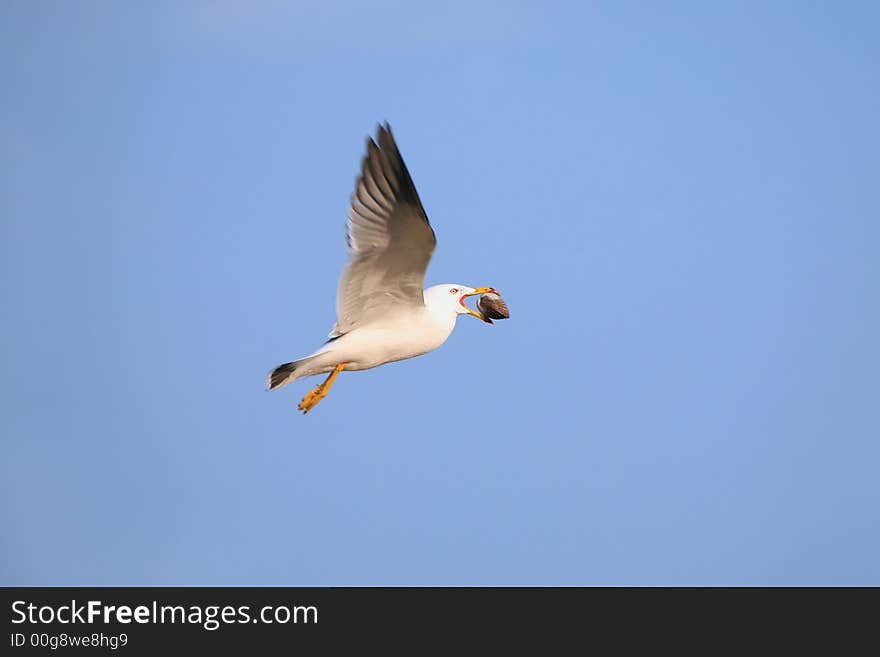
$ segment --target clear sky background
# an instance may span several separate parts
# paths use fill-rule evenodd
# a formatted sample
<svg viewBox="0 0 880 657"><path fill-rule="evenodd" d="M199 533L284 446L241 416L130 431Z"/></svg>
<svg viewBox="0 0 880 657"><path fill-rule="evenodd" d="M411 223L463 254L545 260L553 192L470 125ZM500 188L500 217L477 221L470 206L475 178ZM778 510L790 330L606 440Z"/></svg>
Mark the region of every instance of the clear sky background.
<svg viewBox="0 0 880 657"><path fill-rule="evenodd" d="M0 583L37 585L319 585L880 584L880 128L880 8L873 2L296 2L5 2L0 10L2 267L2 418ZM340 377L329 397L304 418L295 405L318 378L266 393L265 373L320 346L335 319L334 292L344 257L343 220L366 137L380 120L390 121L439 239L427 282L496 286L509 303L513 319L491 327L466 316L441 350L417 359Z"/></svg>

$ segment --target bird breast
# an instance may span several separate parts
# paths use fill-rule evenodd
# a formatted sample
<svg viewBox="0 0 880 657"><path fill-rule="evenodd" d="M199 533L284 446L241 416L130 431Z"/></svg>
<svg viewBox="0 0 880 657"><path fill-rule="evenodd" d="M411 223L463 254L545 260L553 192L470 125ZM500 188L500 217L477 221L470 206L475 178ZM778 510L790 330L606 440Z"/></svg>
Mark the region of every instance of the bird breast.
<svg viewBox="0 0 880 657"><path fill-rule="evenodd" d="M426 311L408 314L404 317L393 318L355 329L327 345L327 353L332 352L338 361L347 363L346 370L357 370L368 369L386 363L414 357L430 352L444 343L451 333L455 323L455 314L448 318L439 317Z"/></svg>

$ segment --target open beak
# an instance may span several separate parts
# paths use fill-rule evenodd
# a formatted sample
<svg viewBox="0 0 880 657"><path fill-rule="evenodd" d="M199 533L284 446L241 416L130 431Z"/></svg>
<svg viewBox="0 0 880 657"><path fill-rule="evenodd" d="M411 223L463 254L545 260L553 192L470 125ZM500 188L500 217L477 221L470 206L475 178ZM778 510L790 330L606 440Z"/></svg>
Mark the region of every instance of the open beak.
<svg viewBox="0 0 880 657"><path fill-rule="evenodd" d="M462 295L460 303L467 309L468 313L489 324L493 324L492 320L481 313L472 309L464 303L464 299L468 297L477 296L491 292L497 294L497 291L491 287L478 287L480 288L475 288L473 292Z"/></svg>

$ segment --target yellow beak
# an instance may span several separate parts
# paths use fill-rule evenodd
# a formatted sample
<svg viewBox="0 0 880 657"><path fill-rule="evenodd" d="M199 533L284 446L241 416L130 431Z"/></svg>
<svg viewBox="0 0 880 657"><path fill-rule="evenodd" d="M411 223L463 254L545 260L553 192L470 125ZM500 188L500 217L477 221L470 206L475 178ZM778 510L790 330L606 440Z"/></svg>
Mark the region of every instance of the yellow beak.
<svg viewBox="0 0 880 657"><path fill-rule="evenodd" d="M491 292L496 293L495 289L491 287L478 287L480 288L475 288L473 292L462 295L461 302L464 307L468 309L468 313L487 323L492 324L492 320L479 312L472 309L465 304L464 303L464 299L468 297L477 296Z"/></svg>

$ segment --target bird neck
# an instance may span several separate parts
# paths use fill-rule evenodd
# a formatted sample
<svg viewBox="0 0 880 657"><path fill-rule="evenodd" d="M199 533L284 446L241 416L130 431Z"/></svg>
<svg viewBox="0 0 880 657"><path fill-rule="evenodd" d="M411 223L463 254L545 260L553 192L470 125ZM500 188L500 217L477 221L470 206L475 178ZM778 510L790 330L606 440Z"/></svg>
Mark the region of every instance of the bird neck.
<svg viewBox="0 0 880 657"><path fill-rule="evenodd" d="M451 333L455 326L457 315L455 309L443 304L429 302L426 305L426 310L429 318L432 324L436 329L438 333L442 333L444 342Z"/></svg>

